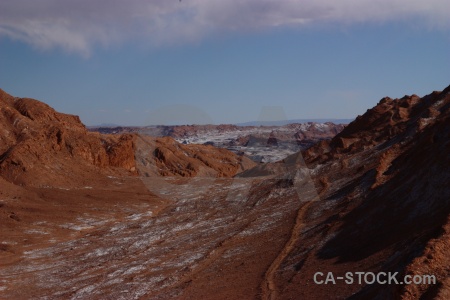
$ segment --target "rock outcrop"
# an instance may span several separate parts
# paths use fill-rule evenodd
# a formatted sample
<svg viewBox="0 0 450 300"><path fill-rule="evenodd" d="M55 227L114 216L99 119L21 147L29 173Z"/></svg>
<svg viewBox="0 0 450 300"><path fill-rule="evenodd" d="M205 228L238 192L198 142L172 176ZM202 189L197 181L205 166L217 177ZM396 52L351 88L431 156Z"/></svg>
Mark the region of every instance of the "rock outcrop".
<svg viewBox="0 0 450 300"><path fill-rule="evenodd" d="M256 165L257 164L247 157L242 155L237 155L228 150L214 147L210 145L200 145L192 144L186 145L178 143L171 137L154 138L146 136L139 136L136 141L138 147L137 154L138 168L140 173L145 176L170 176L193 177L197 176L216 177L231 177L239 173Z"/></svg>
<svg viewBox="0 0 450 300"><path fill-rule="evenodd" d="M0 139L0 174L6 179L17 184L36 185L52 185L58 182L85 177L89 179L89 174L103 168L116 167L135 172L135 166L133 136L129 134L119 136L98 134L89 132L77 116L59 113L49 106L34 99L13 97L0 90L0 124L1 128Z"/></svg>
<svg viewBox="0 0 450 300"><path fill-rule="evenodd" d="M365 299L430 299L436 297L446 298L450 290L450 267L447 253L450 246L448 238L450 207L450 86L443 91L435 92L421 98L415 95L397 99L383 98L376 106L357 118L331 140L318 143L302 153L304 159L311 170L311 175L321 200L308 202L299 213L299 229L293 231L294 238L288 252L278 264L283 267L275 270L272 280L273 292L282 291L283 298L297 298L322 299L331 293L338 298ZM425 283L409 285L353 284L337 281L335 285L318 285L313 283L313 275L317 272L332 272L336 276L344 276L346 272L398 272L399 283L407 275L436 275L436 284Z"/></svg>

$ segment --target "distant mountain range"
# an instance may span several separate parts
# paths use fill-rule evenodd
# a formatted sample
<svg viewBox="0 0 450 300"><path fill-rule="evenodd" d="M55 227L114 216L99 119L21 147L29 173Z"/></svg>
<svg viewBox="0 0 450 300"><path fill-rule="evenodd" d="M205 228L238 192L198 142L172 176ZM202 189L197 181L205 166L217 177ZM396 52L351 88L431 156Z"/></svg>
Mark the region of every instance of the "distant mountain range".
<svg viewBox="0 0 450 300"><path fill-rule="evenodd" d="M326 118L322 119L318 118L319 119L292 119L288 120L266 121L253 121L238 123L231 123L232 125L241 126L282 126L290 124L299 124L311 122L318 123L325 123L330 122L336 124L348 124L355 119L340 119ZM136 126L126 126L118 124L110 123L102 123L98 125L86 126L89 128L104 128L125 127L138 127ZM155 127L159 125L153 125L149 127ZM193 125L191 124L184 124L187 125ZM143 127L148 127L147 125Z"/></svg>
<svg viewBox="0 0 450 300"><path fill-rule="evenodd" d="M325 123L330 122L336 124L348 124L354 120L355 119L333 119L329 118L327 119L292 119L288 120L268 121L253 121L241 123L237 123L234 125L241 126L282 126L290 124L306 123L310 122L319 123Z"/></svg>
<svg viewBox="0 0 450 300"><path fill-rule="evenodd" d="M305 149L319 141L332 138L344 128L345 124L306 122L308 123L295 123L284 125L268 125L268 122L263 126L254 125L252 126L241 126L228 124L216 125L191 125L132 127L90 127L89 131L98 132L104 134L113 134L136 133L147 136L160 137L166 136L174 138L177 142L185 144L205 144L227 149L239 154L244 153L254 160L260 162L276 161L282 159L291 154Z"/></svg>

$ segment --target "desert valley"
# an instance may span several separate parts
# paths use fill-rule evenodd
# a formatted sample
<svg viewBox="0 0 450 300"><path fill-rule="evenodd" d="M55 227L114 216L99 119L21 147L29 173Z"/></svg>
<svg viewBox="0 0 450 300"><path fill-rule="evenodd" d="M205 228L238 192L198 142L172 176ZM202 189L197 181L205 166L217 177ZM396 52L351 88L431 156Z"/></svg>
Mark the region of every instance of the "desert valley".
<svg viewBox="0 0 450 300"><path fill-rule="evenodd" d="M15 97L0 89L0 225L2 229L0 249L0 299L450 299L450 87L422 97L411 95L398 99L384 98L349 124L310 123L276 126L198 125L120 128L86 128L78 117L58 112L41 101ZM406 275L435 275L436 284L363 284L338 281L334 284L316 284L314 276L318 271L343 276L347 272L398 272L400 277Z"/></svg>

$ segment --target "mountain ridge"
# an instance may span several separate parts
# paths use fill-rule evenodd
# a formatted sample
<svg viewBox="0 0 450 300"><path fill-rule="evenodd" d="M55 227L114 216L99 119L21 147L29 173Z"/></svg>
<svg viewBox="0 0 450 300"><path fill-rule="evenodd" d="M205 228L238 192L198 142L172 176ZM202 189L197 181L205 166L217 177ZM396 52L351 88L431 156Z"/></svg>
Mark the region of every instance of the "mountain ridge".
<svg viewBox="0 0 450 300"><path fill-rule="evenodd" d="M102 173L111 175L129 173L137 176L139 171L135 156L138 150L136 146L137 135L127 133L118 135L90 132L82 123L79 117L57 112L45 103L29 98L23 98L13 97L0 89L0 123L2 130L0 137L0 176L12 182L23 185L52 186L59 182L62 186L74 184L81 185L94 179ZM201 170L209 176L232 176L242 168L241 161L245 160L244 166L253 165L249 160L223 149L216 149L212 147L202 146L197 147L199 151L216 158L207 162L205 158L200 159L193 157L189 158L185 156L185 149L176 142L165 139L157 139L157 148L151 148L147 154L146 164L155 164L166 169L157 174L167 176L197 176ZM178 156L178 163L185 161L185 167L190 166L190 172L177 172L175 163L169 160ZM157 151L166 155L157 157L153 151Z"/></svg>

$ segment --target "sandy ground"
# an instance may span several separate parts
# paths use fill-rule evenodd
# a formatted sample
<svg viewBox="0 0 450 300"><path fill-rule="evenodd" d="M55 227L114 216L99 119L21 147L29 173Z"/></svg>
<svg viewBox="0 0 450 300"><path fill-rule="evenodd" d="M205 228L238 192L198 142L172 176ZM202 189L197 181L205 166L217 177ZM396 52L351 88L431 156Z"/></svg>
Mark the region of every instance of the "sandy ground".
<svg viewBox="0 0 450 300"><path fill-rule="evenodd" d="M110 176L99 186L87 186L75 189L25 188L3 196L1 209L2 215L2 250L0 254L0 294L2 299L175 299L247 299L267 297L267 281L271 275L267 272L289 239L299 208L303 205L293 189L277 188L260 182L264 179L216 179L200 178L187 180L166 178L115 178Z"/></svg>

